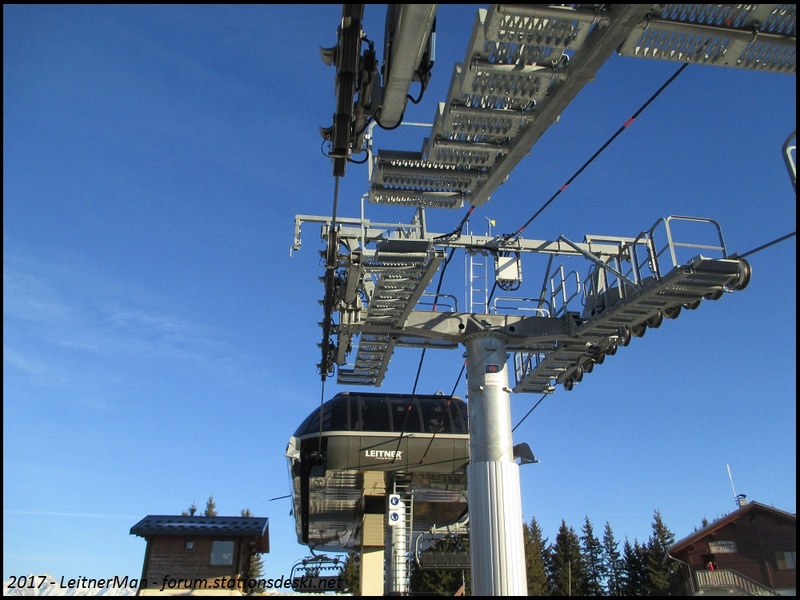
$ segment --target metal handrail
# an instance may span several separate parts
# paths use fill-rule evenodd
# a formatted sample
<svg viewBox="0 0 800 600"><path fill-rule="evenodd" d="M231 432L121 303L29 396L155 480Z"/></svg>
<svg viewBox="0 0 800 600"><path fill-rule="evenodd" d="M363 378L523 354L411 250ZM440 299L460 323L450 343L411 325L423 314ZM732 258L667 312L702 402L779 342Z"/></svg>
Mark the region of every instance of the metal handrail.
<svg viewBox="0 0 800 600"><path fill-rule="evenodd" d="M552 277L550 281L551 289L550 300L551 308L555 311L552 316L560 316L562 312L566 312L567 306L570 301L581 294L582 288L579 274L573 270L565 275L563 265L560 265L557 274ZM576 282L576 291L568 296L566 287L567 277L573 274ZM556 299L560 293L561 299L561 303L558 309L556 309ZM555 281L560 275L560 283L556 286Z"/></svg>
<svg viewBox="0 0 800 600"><path fill-rule="evenodd" d="M782 146L784 160L793 186L796 192L796 131L793 131L787 138Z"/></svg>
<svg viewBox="0 0 800 600"><path fill-rule="evenodd" d="M770 596L777 596L781 595L772 589L732 569L723 569L719 570L696 570L695 573L698 588L733 587L743 590L753 595Z"/></svg>
<svg viewBox="0 0 800 600"><path fill-rule="evenodd" d="M423 293L422 298L433 298L433 301L427 302L423 302L421 298L418 305L423 306L431 306L435 309L440 306L443 312L458 312L458 303L457 299L454 295L441 293ZM439 300L443 298L452 301L452 305ZM444 310L448 308L451 310Z"/></svg>
<svg viewBox="0 0 800 600"><path fill-rule="evenodd" d="M718 222L712 219L695 217L673 215L668 217L660 218L656 222L648 231L649 238L655 245L655 231L658 226L663 223L667 238L667 242L665 246L658 251L653 245L653 258L659 279L661 275L658 265L658 259L668 248L672 261L672 267L680 267L675 250L677 247L692 248L700 250L707 250L720 251L724 259L728 256L722 233L721 228ZM683 242L678 242L674 240L671 226L672 221L707 223L715 227L719 240L719 246L700 244L694 244Z"/></svg>
<svg viewBox="0 0 800 600"><path fill-rule="evenodd" d="M553 311L549 301L544 299L521 297L498 297L493 300L492 313L497 314L499 310L513 310L534 312L536 316L549 317ZM546 307L537 306L535 307L520 306L506 307L498 306L498 303L503 301L512 301L522 303L528 303L545 304Z"/></svg>

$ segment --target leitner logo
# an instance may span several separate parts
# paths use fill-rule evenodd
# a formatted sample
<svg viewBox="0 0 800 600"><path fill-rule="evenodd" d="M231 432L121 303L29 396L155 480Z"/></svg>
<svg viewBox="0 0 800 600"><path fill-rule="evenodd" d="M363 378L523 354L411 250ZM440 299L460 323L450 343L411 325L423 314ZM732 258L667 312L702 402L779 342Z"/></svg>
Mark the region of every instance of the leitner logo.
<svg viewBox="0 0 800 600"><path fill-rule="evenodd" d="M396 451L374 450L365 450L365 456L371 458L375 458L383 460L392 459L402 459L402 455L403 451Z"/></svg>

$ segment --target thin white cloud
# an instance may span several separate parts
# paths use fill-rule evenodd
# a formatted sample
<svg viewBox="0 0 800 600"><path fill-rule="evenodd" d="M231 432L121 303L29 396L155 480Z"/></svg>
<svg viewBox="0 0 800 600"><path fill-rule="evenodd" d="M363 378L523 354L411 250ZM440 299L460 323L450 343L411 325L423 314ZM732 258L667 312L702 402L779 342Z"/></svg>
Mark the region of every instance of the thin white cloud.
<svg viewBox="0 0 800 600"><path fill-rule="evenodd" d="M35 510L9 510L3 509L4 515L29 516L46 516L62 518L73 518L115 520L136 520L141 519L141 516L129 515L117 515L86 513L76 513L55 511Z"/></svg>
<svg viewBox="0 0 800 600"><path fill-rule="evenodd" d="M57 349L83 352L95 359L117 360L123 357L199 362L207 365L224 363L231 353L224 341L224 335L209 326L148 306L137 298L147 297L146 293L120 289L119 285L107 282L87 271L67 262L56 266L37 262L29 257L5 256L4 261L4 325L7 335L4 344L11 352L5 364L31 375L41 376L59 353ZM42 347L50 347L45 361L36 355L45 356Z"/></svg>
<svg viewBox="0 0 800 600"><path fill-rule="evenodd" d="M4 344L3 349L3 362L25 373L30 376L36 377L40 376L46 372L46 367L43 362L29 357L13 348Z"/></svg>

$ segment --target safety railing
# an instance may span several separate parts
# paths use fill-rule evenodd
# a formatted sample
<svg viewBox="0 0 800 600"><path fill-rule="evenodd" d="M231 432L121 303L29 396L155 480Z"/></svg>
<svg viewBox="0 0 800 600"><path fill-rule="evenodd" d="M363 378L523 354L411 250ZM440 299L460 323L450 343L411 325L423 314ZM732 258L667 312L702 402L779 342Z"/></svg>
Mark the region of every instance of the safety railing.
<svg viewBox="0 0 800 600"><path fill-rule="evenodd" d="M745 592L749 595L766 596L779 596L780 594L774 590L734 570L728 569L720 569L718 570L699 570L695 571L695 577L699 590L714 588L735 588Z"/></svg>
<svg viewBox="0 0 800 600"><path fill-rule="evenodd" d="M568 305L572 299L580 296L582 288L579 274L575 271L565 272L563 265L560 265L556 274L551 277L550 282L551 292L550 296L551 298L550 303L552 311L552 316L560 316L566 313ZM575 286L574 290L568 290L568 284L570 279L574 279Z"/></svg>
<svg viewBox="0 0 800 600"><path fill-rule="evenodd" d="M658 219L654 225L629 242L621 244L617 256L611 257L604 262L594 261L584 282L584 317L591 317L640 290L649 281L660 281L671 269L688 264L699 255L704 255L708 258L727 258L727 252L719 223L711 219L682 216L671 216Z"/></svg>
<svg viewBox="0 0 800 600"><path fill-rule="evenodd" d="M659 281L667 270L663 262L663 257L668 253L670 260L670 268L675 268L687 264L700 252L704 251L712 253L708 258L727 258L727 252L720 225L712 219L686 216L671 216L658 219L650 229L642 233L636 238L636 242L643 240L644 244L633 244L631 258L634 270L642 277L646 270ZM694 231L699 231L696 225L707 226L706 231L711 231L715 238L708 243L686 242L683 234L679 238L676 234L676 224L685 227L691 225ZM640 248L647 248L647 255L643 260L640 256Z"/></svg>
<svg viewBox="0 0 800 600"><path fill-rule="evenodd" d="M796 190L796 133L794 130L787 138L784 143L782 148L784 161L794 189Z"/></svg>
<svg viewBox="0 0 800 600"><path fill-rule="evenodd" d="M550 302L546 300L537 298L515 297L507 297L503 296L493 300L491 311L494 314L499 314L503 311L508 311L514 313L533 313L533 316L548 317L552 314L552 308Z"/></svg>
<svg viewBox="0 0 800 600"><path fill-rule="evenodd" d="M432 311L451 312L458 312L458 302L456 297L450 294L436 293L423 293L419 302L418 301L418 306L430 306Z"/></svg>

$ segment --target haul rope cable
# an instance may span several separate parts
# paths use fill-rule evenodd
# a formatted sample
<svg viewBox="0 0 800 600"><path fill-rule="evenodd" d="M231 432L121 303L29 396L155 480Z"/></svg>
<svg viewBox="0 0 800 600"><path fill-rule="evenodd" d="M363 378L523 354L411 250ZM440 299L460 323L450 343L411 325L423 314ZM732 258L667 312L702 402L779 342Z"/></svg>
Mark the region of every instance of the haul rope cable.
<svg viewBox="0 0 800 600"><path fill-rule="evenodd" d="M735 254L739 258L743 258L749 255L751 255L792 237L796 235L796 232L792 232L777 239L742 254ZM522 424L532 412L547 396L545 393L537 402L512 429L512 433Z"/></svg>
<svg viewBox="0 0 800 600"><path fill-rule="evenodd" d="M526 228L536 218L580 175L614 140L632 124L635 120L686 68L690 63L686 62L678 68L674 74L629 118L558 190L519 228L512 234L507 234L503 236L504 241L519 237ZM701 47L701 51L708 42L708 41Z"/></svg>
<svg viewBox="0 0 800 600"><path fill-rule="evenodd" d="M392 462L395 462L405 431L409 414L413 407L413 403L419 379L427 348L423 347L410 399L405 412L405 417L398 441L397 447ZM455 252L455 248L452 249L442 268L434 297L433 312L437 309L438 296L442 286L444 277L447 267ZM427 448L419 462L422 463L427 453ZM442 423L443 415L436 429L438 430ZM432 436L431 443L434 440ZM430 442L428 447L430 449Z"/></svg>
<svg viewBox="0 0 800 600"><path fill-rule="evenodd" d="M743 254L736 254L735 256L739 258L743 258L749 255L751 255L792 237L796 235L796 231L795 231L774 240L756 248L747 252Z"/></svg>
<svg viewBox="0 0 800 600"><path fill-rule="evenodd" d="M542 212L622 133L639 117L642 113L682 72L690 64L686 62L678 68L674 74L668 78L653 95L609 138L559 189L529 220L514 233L501 236L504 242L518 237L533 220ZM476 206L471 206L464 218L452 232L440 237L445 238L453 237L459 232L474 210ZM454 394L466 367L466 360L462 367L453 390ZM544 395L525 416L523 420L542 402ZM491 300L497 285L496 281L488 300ZM698 53L709 43L710 37L697 52ZM514 428L518 427L522 420Z"/></svg>
<svg viewBox="0 0 800 600"><path fill-rule="evenodd" d="M599 149L595 152L543 206L521 227L513 234L507 234L501 237L506 241L518 237L530 223L570 185L623 131L627 129L634 121L682 72L689 65L688 61L682 65L676 71ZM473 204L451 233L440 236L435 239L446 239L460 235L462 228L476 208ZM455 384L453 394L457 388L467 363L465 362ZM490 301L498 282L495 282L489 299ZM708 40L698 51L698 53L708 44Z"/></svg>

